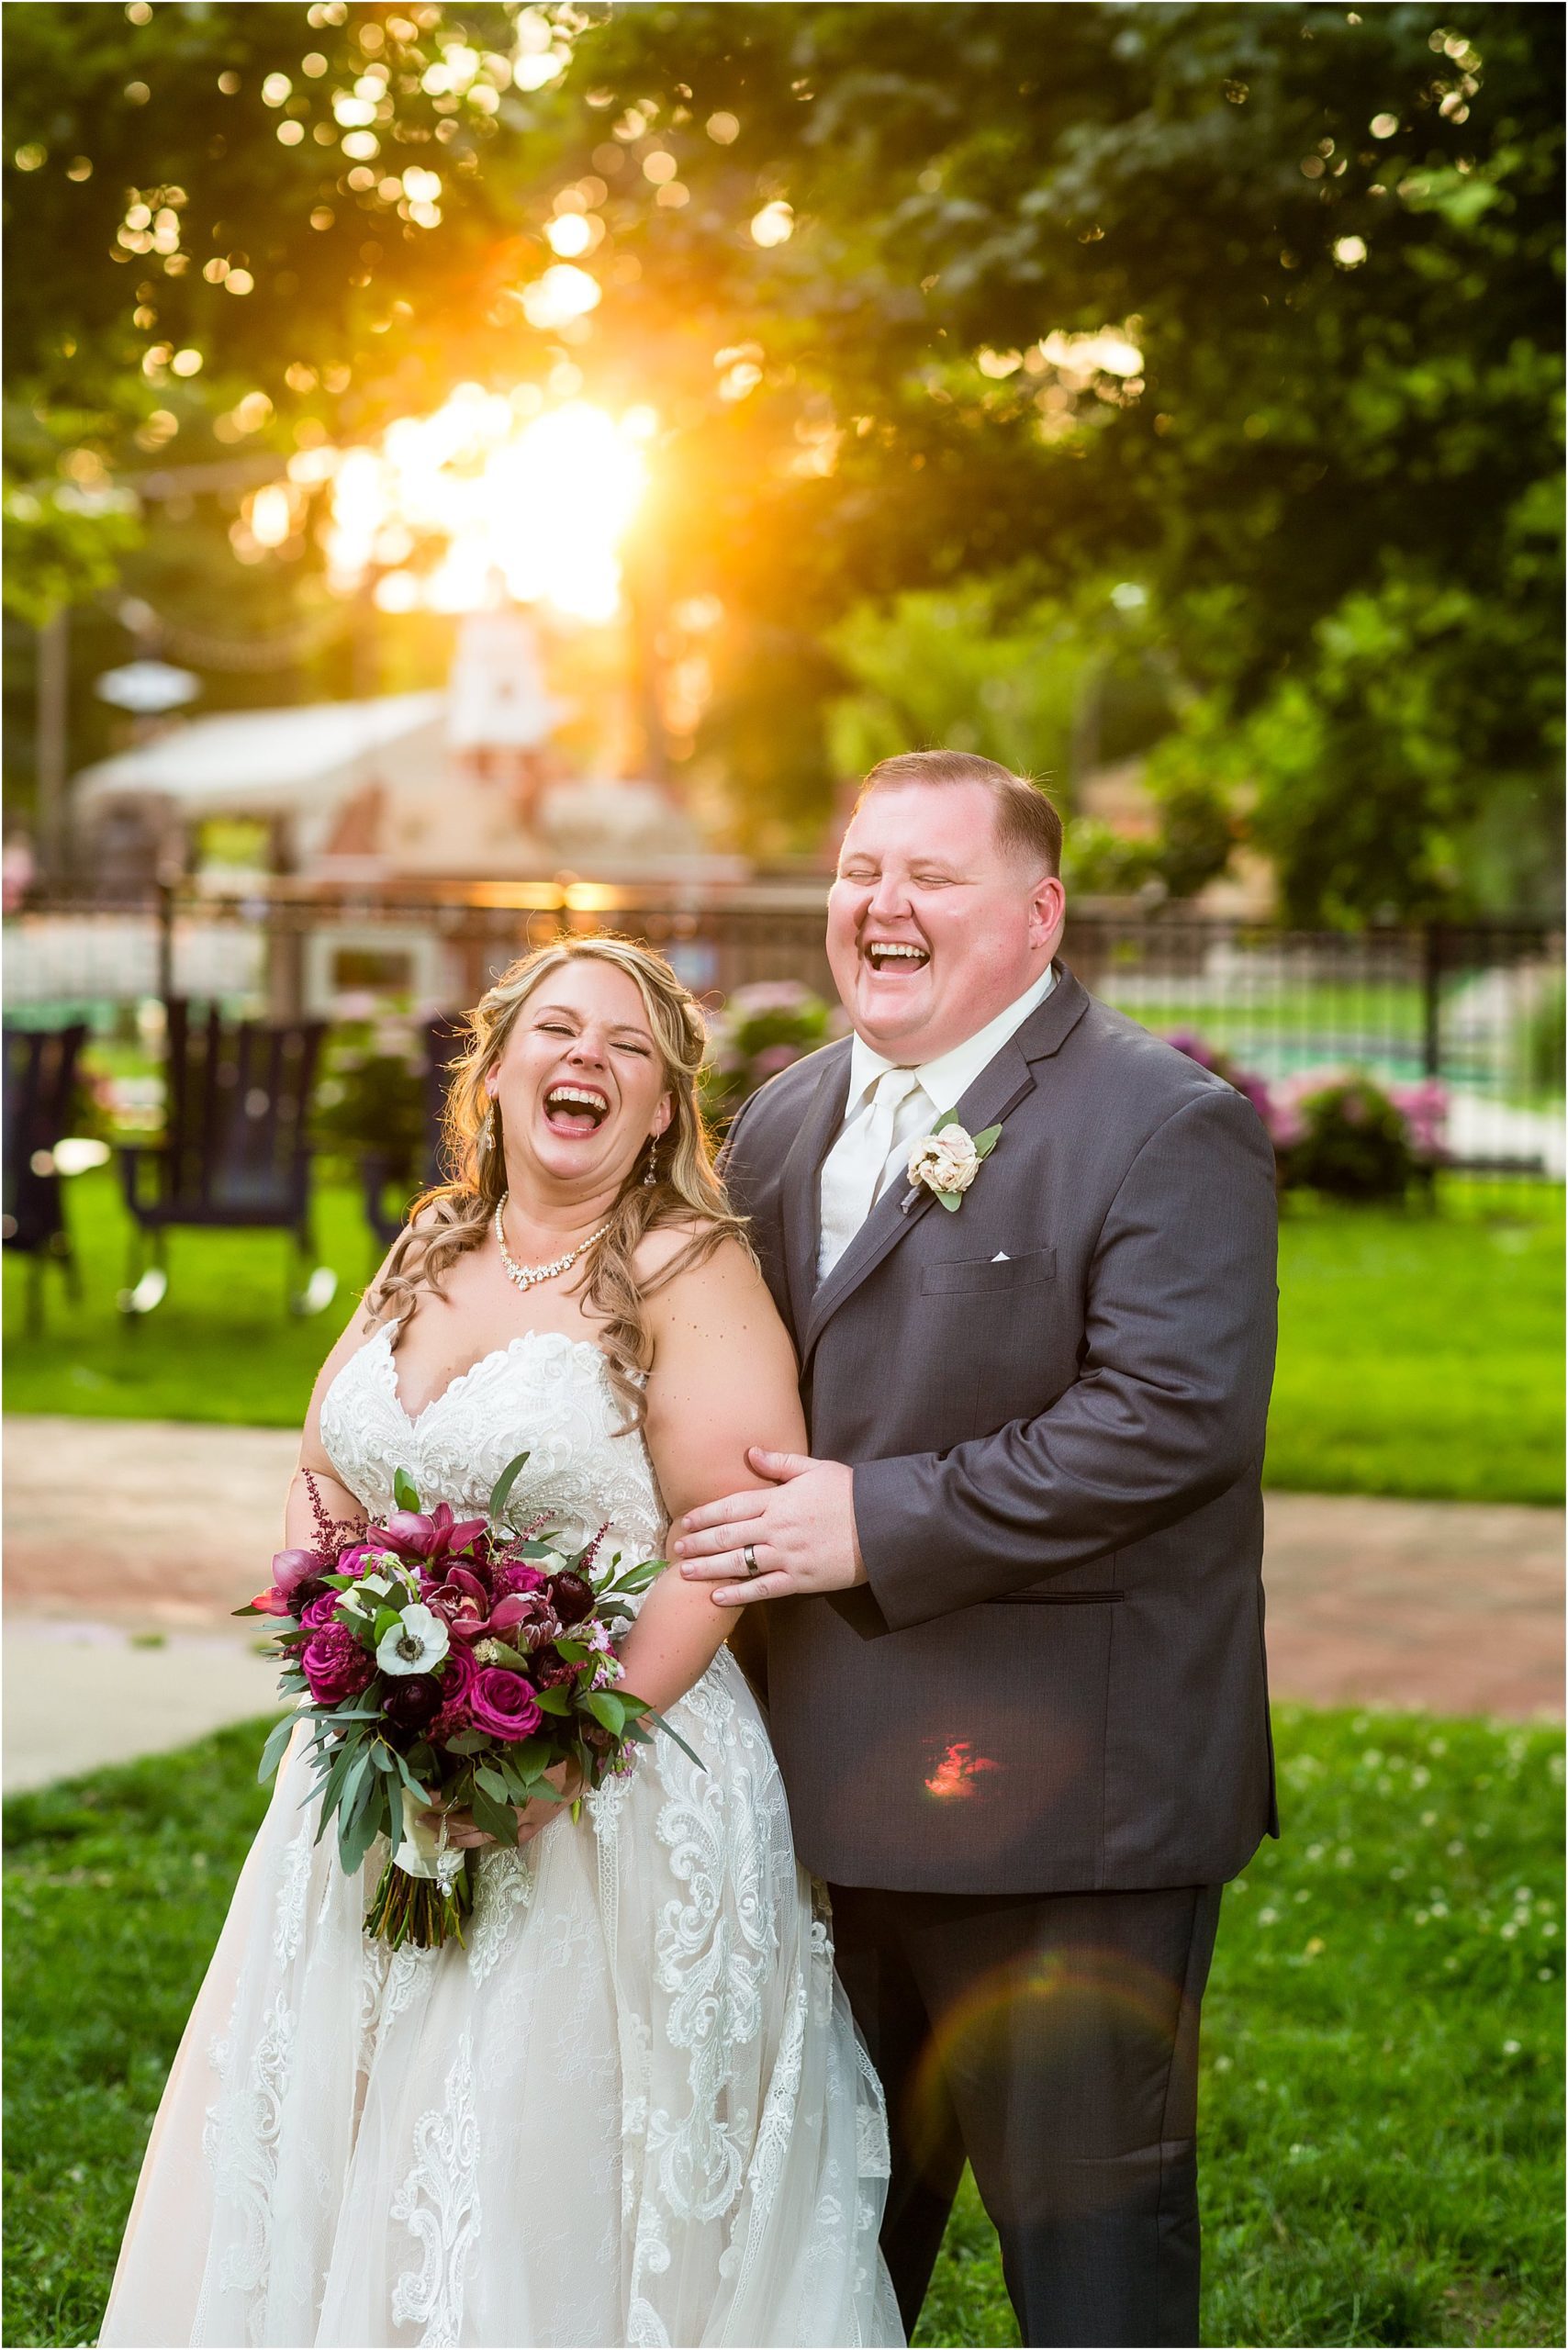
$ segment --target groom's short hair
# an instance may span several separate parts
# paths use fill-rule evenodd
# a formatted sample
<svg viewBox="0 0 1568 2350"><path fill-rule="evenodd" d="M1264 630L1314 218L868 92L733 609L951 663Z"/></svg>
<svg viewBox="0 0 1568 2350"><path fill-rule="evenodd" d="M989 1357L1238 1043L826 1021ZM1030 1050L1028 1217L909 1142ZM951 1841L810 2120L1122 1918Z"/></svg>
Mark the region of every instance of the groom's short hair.
<svg viewBox="0 0 1568 2350"><path fill-rule="evenodd" d="M1059 874L1063 831L1061 818L1042 788L984 756L943 749L932 749L897 755L880 761L868 772L857 796L857 805L875 791L912 785L982 784L991 794L995 811L995 838L1003 854L1014 854L1037 870L1042 866L1052 875Z"/></svg>

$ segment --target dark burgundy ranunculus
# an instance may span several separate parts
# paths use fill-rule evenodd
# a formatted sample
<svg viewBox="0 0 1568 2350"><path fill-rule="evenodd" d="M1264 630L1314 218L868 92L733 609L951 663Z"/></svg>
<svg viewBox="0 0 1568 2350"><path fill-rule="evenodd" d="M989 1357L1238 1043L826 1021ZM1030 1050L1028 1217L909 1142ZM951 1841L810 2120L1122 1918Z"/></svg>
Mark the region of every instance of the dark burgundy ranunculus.
<svg viewBox="0 0 1568 2350"><path fill-rule="evenodd" d="M303 1617L303 1612L324 1596L336 1601L339 1593L323 1580L319 1574L306 1579L296 1586L292 1595L294 1609Z"/></svg>
<svg viewBox="0 0 1568 2350"><path fill-rule="evenodd" d="M383 1712L400 1728L418 1730L430 1723L442 1707L444 1693L442 1682L432 1673L414 1673L398 1678L389 1684L383 1698Z"/></svg>
<svg viewBox="0 0 1568 2350"><path fill-rule="evenodd" d="M580 1621L593 1612L595 1602L593 1590L586 1579L570 1571L564 1571L550 1578L550 1587L555 1609L564 1625L568 1626Z"/></svg>

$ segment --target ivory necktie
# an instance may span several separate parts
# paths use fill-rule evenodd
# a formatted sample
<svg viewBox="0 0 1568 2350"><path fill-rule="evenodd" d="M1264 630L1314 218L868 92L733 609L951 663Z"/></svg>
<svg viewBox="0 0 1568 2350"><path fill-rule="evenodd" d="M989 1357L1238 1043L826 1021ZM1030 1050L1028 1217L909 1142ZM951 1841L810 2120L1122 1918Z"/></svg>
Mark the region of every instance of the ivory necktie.
<svg viewBox="0 0 1568 2350"><path fill-rule="evenodd" d="M823 1163L821 1179L821 1242L818 1280L825 1278L866 1220L887 1181L930 1108L916 1071L894 1068L883 1071L869 1091L869 1105L844 1129Z"/></svg>

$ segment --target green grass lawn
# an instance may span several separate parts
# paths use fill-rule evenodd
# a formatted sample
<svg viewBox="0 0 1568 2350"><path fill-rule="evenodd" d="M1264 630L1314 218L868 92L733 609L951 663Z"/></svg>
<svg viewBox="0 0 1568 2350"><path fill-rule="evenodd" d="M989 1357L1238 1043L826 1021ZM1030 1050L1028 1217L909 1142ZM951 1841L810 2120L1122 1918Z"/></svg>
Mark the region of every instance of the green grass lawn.
<svg viewBox="0 0 1568 2350"><path fill-rule="evenodd" d="M1483 1185L1453 1178L1439 1187L1440 1213L1334 1210L1292 1202L1282 1226L1282 1341L1267 1475L1277 1488L1550 1503L1562 1498L1561 1383L1562 1190L1541 1184ZM322 1316L300 1322L285 1312L286 1250L281 1235L174 1234L169 1296L150 1318L129 1326L113 1308L125 1271L126 1224L112 1178L105 1172L74 1179L68 1194L86 1293L73 1308L50 1277L45 1337L29 1340L22 1328L24 1267L5 1265L7 1410L297 1426L317 1368L372 1269L371 1247L354 1192L328 1185L319 1193L320 1253L341 1274L340 1300Z"/></svg>
<svg viewBox="0 0 1568 2350"><path fill-rule="evenodd" d="M1409 1717L1279 1711L1286 1842L1266 1848L1227 1896L1205 2016L1203 2183L1207 2245L1205 2341L1216 2344L1534 2344L1561 2339L1562 1740L1557 1732ZM5 2340L45 2345L93 2339L160 2087L265 1797L252 1779L260 1725L224 1732L176 1758L142 1762L11 1800L6 1811L7 2273ZM917 2339L951 2345L1016 2343L990 2225L966 2186Z"/></svg>

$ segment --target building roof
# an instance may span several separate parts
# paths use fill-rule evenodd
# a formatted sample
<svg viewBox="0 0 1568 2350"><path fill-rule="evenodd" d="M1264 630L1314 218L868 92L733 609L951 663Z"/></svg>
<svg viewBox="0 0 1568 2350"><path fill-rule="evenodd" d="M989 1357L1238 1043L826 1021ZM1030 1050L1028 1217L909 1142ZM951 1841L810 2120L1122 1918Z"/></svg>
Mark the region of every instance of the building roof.
<svg viewBox="0 0 1568 2350"><path fill-rule="evenodd" d="M353 702L311 704L284 709L227 712L196 717L171 728L151 741L83 769L74 788L80 804L123 795L153 794L184 802L190 809L291 811L334 782L349 783L359 762L443 722L448 700L444 691L428 691Z"/></svg>

